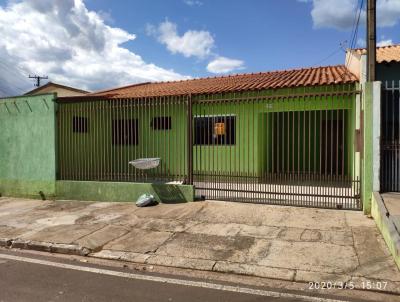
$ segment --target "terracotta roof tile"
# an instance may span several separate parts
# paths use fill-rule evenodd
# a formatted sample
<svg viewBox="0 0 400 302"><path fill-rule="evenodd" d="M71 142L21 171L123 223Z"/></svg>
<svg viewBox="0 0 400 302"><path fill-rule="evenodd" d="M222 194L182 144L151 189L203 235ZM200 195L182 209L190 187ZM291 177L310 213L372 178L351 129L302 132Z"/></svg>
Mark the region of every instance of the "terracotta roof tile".
<svg viewBox="0 0 400 302"><path fill-rule="evenodd" d="M377 47L377 51L376 55L377 57L377 62L380 63L400 62L400 44L398 45L392 45L380 47ZM364 48L361 48L353 50L359 55L366 54L366 49Z"/></svg>
<svg viewBox="0 0 400 302"><path fill-rule="evenodd" d="M205 94L252 90L270 89L294 87L304 86L327 85L336 84L353 83L357 81L357 77L348 71L344 65L339 65L335 66L330 66L287 70L234 75L167 82L143 83L92 93L86 96L91 97L125 98L184 95L185 94Z"/></svg>

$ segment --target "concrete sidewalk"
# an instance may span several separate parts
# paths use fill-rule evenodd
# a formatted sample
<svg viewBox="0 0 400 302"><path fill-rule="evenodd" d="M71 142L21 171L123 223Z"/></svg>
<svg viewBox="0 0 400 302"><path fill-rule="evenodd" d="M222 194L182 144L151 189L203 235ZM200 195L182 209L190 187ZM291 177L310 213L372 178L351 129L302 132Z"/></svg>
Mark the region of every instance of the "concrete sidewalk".
<svg viewBox="0 0 400 302"><path fill-rule="evenodd" d="M138 208L132 203L97 203L69 201L42 201L7 198L0 198L0 245L12 247L78 254L110 259L118 259L139 263L232 273L301 282L316 281L348 282L358 288L378 290L384 286L378 282L387 281L385 291L400 293L400 274L374 222L359 212L301 208L221 202L204 202L180 204L163 204L147 208Z"/></svg>

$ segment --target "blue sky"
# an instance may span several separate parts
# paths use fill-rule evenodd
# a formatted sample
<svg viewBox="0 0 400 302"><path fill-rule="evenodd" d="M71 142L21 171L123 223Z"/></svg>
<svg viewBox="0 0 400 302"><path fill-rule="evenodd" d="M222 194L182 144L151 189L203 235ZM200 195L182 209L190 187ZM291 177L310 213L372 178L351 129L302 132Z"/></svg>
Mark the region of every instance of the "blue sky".
<svg viewBox="0 0 400 302"><path fill-rule="evenodd" d="M146 36L146 24L156 25L166 20L177 24L178 30L181 34L191 29L209 31L215 39L215 51L226 57L239 59L245 61L245 68L240 72L252 72L308 66L334 64L343 64L344 58L344 52L340 52L328 59L324 59L339 48L340 43L350 38L351 29L321 28L314 28L311 15L312 2L303 2L291 0L255 0L247 1L209 0L193 1L193 6L182 0L168 1L163 0L141 1L124 1L90 0L86 2L88 8L107 13L113 20L112 24L125 29L138 35L137 40L127 44L129 48L138 53L147 61L153 62L166 68L172 68L180 73L198 76L206 76L210 75L205 68L207 60L200 60L196 58L184 58L178 54L172 54L152 37ZM395 43L400 36L400 27L398 25L392 28L379 28L378 35L379 40L393 39ZM359 38L364 39L365 32L361 30Z"/></svg>
<svg viewBox="0 0 400 302"><path fill-rule="evenodd" d="M351 39L351 29L359 0L182 0L121 1L99 0L16 0L10 1L0 0L0 35L4 38L0 42L0 68L4 77L5 72L16 76L4 80L0 90L7 90L4 83L22 90L32 83L25 79L27 73L49 74L50 80L73 86L94 90L137 82L169 80L248 72L254 72L344 63L344 52L339 45ZM378 0L378 41L385 44L400 43L400 0ZM356 46L363 46L365 39L364 25L365 15L363 10Z"/></svg>

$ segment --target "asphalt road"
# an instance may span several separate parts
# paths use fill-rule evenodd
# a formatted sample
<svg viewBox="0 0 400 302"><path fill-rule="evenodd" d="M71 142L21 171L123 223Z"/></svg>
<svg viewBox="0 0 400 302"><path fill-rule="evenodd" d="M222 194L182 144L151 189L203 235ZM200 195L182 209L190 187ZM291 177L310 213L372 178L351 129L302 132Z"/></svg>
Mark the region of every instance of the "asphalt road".
<svg viewBox="0 0 400 302"><path fill-rule="evenodd" d="M304 299L291 293L283 293L268 289L237 287L227 284L214 283L182 278L178 279L171 276L162 276L148 273L144 274L133 271L113 268L62 259L49 258L33 255L26 255L11 251L0 251L0 302L16 301L20 302L29 301L94 301L98 302L105 301L161 301L174 302L183 301L187 302L223 301L235 302L242 301L250 302L255 301L278 301L282 302L295 301L338 301L336 300L320 300ZM276 295L283 295L277 299Z"/></svg>

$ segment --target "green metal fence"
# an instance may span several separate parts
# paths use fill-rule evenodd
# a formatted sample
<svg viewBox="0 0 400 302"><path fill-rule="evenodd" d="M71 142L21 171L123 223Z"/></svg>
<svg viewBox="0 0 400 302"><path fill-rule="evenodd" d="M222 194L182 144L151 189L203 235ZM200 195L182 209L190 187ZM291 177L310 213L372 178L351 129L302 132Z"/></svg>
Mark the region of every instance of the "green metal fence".
<svg viewBox="0 0 400 302"><path fill-rule="evenodd" d="M279 95L270 95L260 92L249 92L226 95L174 96L128 99L79 99L74 102L60 101L58 115L59 179L70 180L155 182L177 182L195 185L197 194L210 199L335 208L361 209L359 172L356 160L356 107L355 96L358 92L353 89L333 88L324 91ZM127 163L139 158L160 158L160 166L149 170L140 170Z"/></svg>

